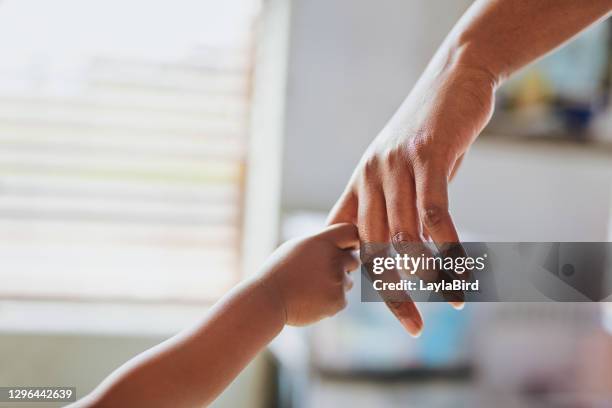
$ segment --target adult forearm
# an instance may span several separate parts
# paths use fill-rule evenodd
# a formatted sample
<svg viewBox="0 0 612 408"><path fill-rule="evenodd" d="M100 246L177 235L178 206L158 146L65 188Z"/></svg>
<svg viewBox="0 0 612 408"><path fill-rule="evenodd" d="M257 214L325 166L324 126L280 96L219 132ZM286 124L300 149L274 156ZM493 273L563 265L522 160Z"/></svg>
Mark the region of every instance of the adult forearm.
<svg viewBox="0 0 612 408"><path fill-rule="evenodd" d="M421 77L388 126L398 128L402 131L421 131L417 129L410 129L405 125L416 112L422 112L424 119L445 122L444 118L435 119L440 115L454 115L453 121L460 121L461 125L451 133L458 137L445 140L443 144L452 151L462 153L474 140L488 121L493 111L492 106L495 90L509 75L560 45L590 25L609 16L612 9L612 0L477 0L461 18L440 46ZM431 89L438 89L436 96L452 91L448 98L442 99L454 106L443 105L437 97L433 99L437 104L433 112L430 99L423 99L423 95L431 95ZM431 134L429 139L449 136L446 131ZM435 151L440 154L439 145Z"/></svg>
<svg viewBox="0 0 612 408"><path fill-rule="evenodd" d="M612 9L612 0L591 0L587 1L567 0L477 0L459 21L449 35L444 45L457 54L462 63L486 70L498 83L520 68L557 47L590 25L609 16Z"/></svg>

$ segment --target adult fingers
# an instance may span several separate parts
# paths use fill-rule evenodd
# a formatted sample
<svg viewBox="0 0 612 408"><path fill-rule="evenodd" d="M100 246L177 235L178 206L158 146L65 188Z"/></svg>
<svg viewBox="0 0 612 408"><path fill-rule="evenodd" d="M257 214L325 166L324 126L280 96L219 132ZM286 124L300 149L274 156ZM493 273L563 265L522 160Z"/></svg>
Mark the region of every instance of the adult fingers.
<svg viewBox="0 0 612 408"><path fill-rule="evenodd" d="M415 167L415 182L417 197L417 204L419 217L424 226L435 243L455 243L459 242L459 237L449 212L447 190L448 186L446 173L442 170L435 166L430 165L422 168Z"/></svg>
<svg viewBox="0 0 612 408"><path fill-rule="evenodd" d="M426 229L443 257L457 258L466 256L465 251L459 242L459 237L449 211L447 190L448 186L447 175L442 166L428 165L429 166L415 168L415 181L417 196L417 205L420 219Z"/></svg>
<svg viewBox="0 0 612 408"><path fill-rule="evenodd" d="M405 168L401 177L397 176L387 178L385 189L385 193L386 209L392 243L394 247L398 252L409 244L420 243L421 226L416 205L416 193L414 179L404 164L399 164L400 168Z"/></svg>
<svg viewBox="0 0 612 408"><path fill-rule="evenodd" d="M358 224L357 222L359 235L361 243L361 257L362 261L369 261L373 257L382 253L386 253L389 233L387 222L387 214L385 204L385 198L382 189L378 183L364 181L359 190Z"/></svg>
<svg viewBox="0 0 612 408"><path fill-rule="evenodd" d="M370 263L376 256L388 256L390 252L388 243L389 237L389 231L387 221L388 216L383 192L377 183L365 183L360 190L358 217L359 232L362 243L361 248L361 257L369 274L372 270ZM416 306L407 293L401 293L401 299L397 300L398 294L393 292L379 291L380 295L394 315L411 335L417 336L421 333L423 325L422 318ZM398 282L401 278L396 269L387 271L376 279L382 278L388 282Z"/></svg>
<svg viewBox="0 0 612 408"><path fill-rule="evenodd" d="M420 237L423 235L417 209L414 179L410 171L403 171L409 177L394 177L389 180L385 190L387 213L391 234L391 241L395 249L400 254L417 258L422 254L433 255ZM426 282L437 282L443 279L443 275L435 268L422 268L413 272ZM457 309L463 306L463 293L455 291L443 291L441 296ZM398 162L399 167L404 165Z"/></svg>
<svg viewBox="0 0 612 408"><path fill-rule="evenodd" d="M357 219L358 203L357 196L351 189L347 189L338 200L328 215L327 222L328 225L340 223L355 223Z"/></svg>
<svg viewBox="0 0 612 408"><path fill-rule="evenodd" d="M337 247L340 249L357 249L359 245L359 237L357 227L350 223L340 223L329 226L318 234L322 238L329 240Z"/></svg>
<svg viewBox="0 0 612 408"><path fill-rule="evenodd" d="M414 302L411 300L409 301L386 301L386 304L391 311L409 333L414 337L420 336L423 326L423 322L420 314Z"/></svg>

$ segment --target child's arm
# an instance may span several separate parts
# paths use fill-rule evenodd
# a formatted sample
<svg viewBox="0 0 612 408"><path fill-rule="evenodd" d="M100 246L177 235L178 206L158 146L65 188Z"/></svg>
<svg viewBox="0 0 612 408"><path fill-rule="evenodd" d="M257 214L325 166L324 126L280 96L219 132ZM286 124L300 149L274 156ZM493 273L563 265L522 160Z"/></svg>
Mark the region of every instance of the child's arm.
<svg viewBox="0 0 612 408"><path fill-rule="evenodd" d="M218 302L202 322L190 330L176 336L129 361L109 377L89 396L76 404L89 407L186 407L201 406L214 400L254 357L265 346L279 333L285 324L305 325L336 313L346 305L345 291L353 285L346 272L356 269L359 263L350 250L359 244L356 229L352 224L337 224L316 235L287 243L279 248L264 265L262 273L237 287Z"/></svg>

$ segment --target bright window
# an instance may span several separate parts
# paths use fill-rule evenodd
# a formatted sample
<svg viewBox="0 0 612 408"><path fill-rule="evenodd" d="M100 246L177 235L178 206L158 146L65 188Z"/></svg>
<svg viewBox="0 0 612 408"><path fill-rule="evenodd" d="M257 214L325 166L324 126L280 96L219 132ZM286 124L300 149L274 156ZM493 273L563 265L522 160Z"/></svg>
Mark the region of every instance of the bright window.
<svg viewBox="0 0 612 408"><path fill-rule="evenodd" d="M257 0L168 0L164 1L80 0L5 0L0 3L0 231L0 297L6 299L83 299L169 301L189 302L214 299L238 279L252 52L253 26L258 9Z"/></svg>

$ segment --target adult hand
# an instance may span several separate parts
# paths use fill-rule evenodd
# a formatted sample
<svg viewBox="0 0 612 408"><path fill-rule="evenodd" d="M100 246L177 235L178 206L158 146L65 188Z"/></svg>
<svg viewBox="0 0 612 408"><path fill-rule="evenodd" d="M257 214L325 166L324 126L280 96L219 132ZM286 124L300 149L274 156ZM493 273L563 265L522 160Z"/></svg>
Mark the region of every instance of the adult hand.
<svg viewBox="0 0 612 408"><path fill-rule="evenodd" d="M363 262L367 263L373 252L383 244L391 244L399 253L409 245L432 239L443 256L460 255L459 237L450 214L447 187L468 149L492 115L496 81L491 73L466 63L462 55L455 54L448 58L436 57L425 72L395 115L375 139L364 154L344 192L332 210L329 219L330 223L348 222L358 224ZM396 302L386 299L389 307L411 334L418 335L424 323L413 301ZM459 299L450 303L457 307L463 305Z"/></svg>
<svg viewBox="0 0 612 408"><path fill-rule="evenodd" d="M330 215L330 223L349 222L357 223L362 244L362 260L369 261L369 246L391 242L399 252L410 243L432 238L444 255L460 253L459 238L449 212L447 185L455 173L469 147L489 120L493 110L494 92L498 83L526 64L543 55L595 22L612 15L612 0L593 0L585 3L572 0L476 0L451 31L415 87L396 114L367 150L343 194ZM422 327L422 320L413 302L387 301L388 305L412 334L418 334Z"/></svg>

